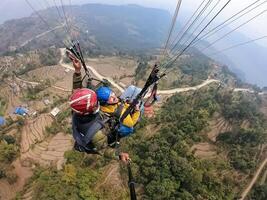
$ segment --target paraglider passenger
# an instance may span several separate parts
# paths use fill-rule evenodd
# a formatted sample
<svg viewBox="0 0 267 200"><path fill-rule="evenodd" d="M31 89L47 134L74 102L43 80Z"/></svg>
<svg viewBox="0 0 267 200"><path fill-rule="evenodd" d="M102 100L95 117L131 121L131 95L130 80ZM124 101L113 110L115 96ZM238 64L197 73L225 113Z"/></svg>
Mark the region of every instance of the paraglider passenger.
<svg viewBox="0 0 267 200"><path fill-rule="evenodd" d="M98 101L99 99L100 105L100 110L104 113L111 116L115 115L119 118L120 118L129 106L129 104L125 102L121 102L120 100L115 94L109 87L102 86L96 90ZM128 136L132 134L134 130L134 126L136 125L139 120L140 116L140 111L139 106L136 106L135 110L124 119L122 123L120 123L116 130L113 130L109 136L109 144L113 142L117 136L118 137L117 139Z"/></svg>

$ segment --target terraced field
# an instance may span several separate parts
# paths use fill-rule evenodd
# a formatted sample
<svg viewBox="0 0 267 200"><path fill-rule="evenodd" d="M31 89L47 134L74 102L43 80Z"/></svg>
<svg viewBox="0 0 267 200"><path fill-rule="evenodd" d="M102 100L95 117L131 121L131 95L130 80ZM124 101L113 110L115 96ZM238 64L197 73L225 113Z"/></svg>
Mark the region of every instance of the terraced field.
<svg viewBox="0 0 267 200"><path fill-rule="evenodd" d="M35 119L30 121L26 122L26 124L23 128L22 132L21 147L21 152L24 153L30 150L33 145L37 143L41 142L44 140L45 136L44 131L45 133L45 127L51 125L52 121L52 118L47 114L43 114L45 115L41 115Z"/></svg>
<svg viewBox="0 0 267 200"><path fill-rule="evenodd" d="M58 133L58 134L51 138L46 141L44 141L35 145L35 146L25 153L24 152L21 156L22 160L29 160L33 162L42 166L46 166L55 165L57 166L57 169L61 169L64 162L64 153L69 150L71 150L73 146L72 141L72 139L70 135L66 135L62 133Z"/></svg>
<svg viewBox="0 0 267 200"><path fill-rule="evenodd" d="M216 156L216 151L214 146L208 143L199 143L197 144L192 146L191 151L193 151L195 156L203 159L208 159L215 158Z"/></svg>
<svg viewBox="0 0 267 200"><path fill-rule="evenodd" d="M13 199L15 197L16 193L22 190L28 178L32 176L32 163L45 167L52 166L56 166L58 170L62 169L65 160L64 157L64 153L69 150L72 149L73 145L72 136L63 133L59 133L53 136L46 135L45 131L45 127L51 125L53 118L48 114L42 114L35 119L27 121L22 130L21 141L20 157L15 161L11 164L14 166L14 172L18 178L15 184L10 184L5 179L0 181L0 199L9 200ZM29 189L25 194L22 199L27 200L31 200L31 190Z"/></svg>
<svg viewBox="0 0 267 200"><path fill-rule="evenodd" d="M216 139L219 134L224 132L231 131L232 127L223 117L219 116L215 116L215 119L210 122L210 130L207 134L208 137L211 141L216 142Z"/></svg>
<svg viewBox="0 0 267 200"><path fill-rule="evenodd" d="M26 191L26 192L23 196L21 200L32 200L32 194L33 192L31 188L30 189Z"/></svg>
<svg viewBox="0 0 267 200"><path fill-rule="evenodd" d="M49 166L53 164L57 166L58 170L61 167L64 161L64 152L72 148L72 138L70 135L66 135L62 133L58 133L58 134L52 137L46 138L45 131L45 127L50 125L52 123L52 119L49 115L45 114L32 121L28 122L23 129L22 133L21 148L21 160L29 160L32 162L39 164L43 166Z"/></svg>
<svg viewBox="0 0 267 200"><path fill-rule="evenodd" d="M7 103L6 114L7 115L11 113L14 112L14 107L21 105L22 103L19 98L19 97L15 95L12 91L12 90L9 86L5 86L1 91L1 92L0 96L4 98L8 104Z"/></svg>

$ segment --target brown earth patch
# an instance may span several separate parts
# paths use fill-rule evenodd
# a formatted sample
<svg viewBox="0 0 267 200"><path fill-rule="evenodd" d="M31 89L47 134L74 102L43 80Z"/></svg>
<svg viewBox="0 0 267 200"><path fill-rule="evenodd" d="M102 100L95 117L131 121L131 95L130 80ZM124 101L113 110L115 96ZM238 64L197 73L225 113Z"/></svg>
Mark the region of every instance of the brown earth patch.
<svg viewBox="0 0 267 200"><path fill-rule="evenodd" d="M22 160L28 160L34 163L39 164L42 166L49 166L53 165L57 167L58 170L62 169L62 165L63 165L65 161L64 157L64 153L69 150L71 150L73 146L72 137L71 135L67 135L63 133L59 133L54 136L42 142L35 145L26 152L21 155Z"/></svg>
<svg viewBox="0 0 267 200"><path fill-rule="evenodd" d="M220 114L216 114L216 115L212 121L210 123L210 131L206 133L208 137L211 141L216 142L216 139L219 134L225 132L230 131L232 130L232 126L222 117L218 115Z"/></svg>
<svg viewBox="0 0 267 200"><path fill-rule="evenodd" d="M55 81L62 78L62 77L65 73L65 69L60 66L56 66L58 65L54 66L49 66L41 67L37 69L33 70L22 76L22 78L28 80L28 81L32 81L41 82L46 80L47 79L52 80L50 81Z"/></svg>
<svg viewBox="0 0 267 200"><path fill-rule="evenodd" d="M7 107L6 111L6 115L10 114L14 112L14 108L21 105L22 103L19 98L20 97L16 95L9 86L2 86L3 88L1 91L1 92L0 96L4 98L8 104Z"/></svg>
<svg viewBox="0 0 267 200"><path fill-rule="evenodd" d="M250 126L250 122L248 120L244 120L241 125L241 128L246 129L248 129Z"/></svg>
<svg viewBox="0 0 267 200"><path fill-rule="evenodd" d="M125 188L120 172L120 165L117 161L113 161L115 162L112 162L107 166L103 169L104 172L100 180L103 180L100 182L96 184L95 190L98 192L112 194L114 195L108 197L112 200L122 199L120 198L123 193L127 193L127 191Z"/></svg>
<svg viewBox="0 0 267 200"><path fill-rule="evenodd" d="M133 85L134 78L132 77L127 77L120 79L120 80L126 87L132 85Z"/></svg>
<svg viewBox="0 0 267 200"><path fill-rule="evenodd" d="M191 151L193 152L196 157L206 159L214 158L217 154L214 146L208 143L199 143L197 144L196 144L191 147Z"/></svg>
<svg viewBox="0 0 267 200"><path fill-rule="evenodd" d="M22 130L21 147L21 152L24 153L30 150L33 146L35 144L39 142L42 142L45 138L45 127L50 125L52 123L52 119L50 115L46 114L44 114L37 117L37 118L32 120L26 121L26 123Z"/></svg>
<svg viewBox="0 0 267 200"><path fill-rule="evenodd" d="M89 59L87 60L90 66L97 70L100 74L104 76L113 78L115 80L119 80L125 84L130 86L132 79L131 75L132 76L134 76L136 67L137 65L136 61L132 59L117 57L103 57L105 58L95 59Z"/></svg>
<svg viewBox="0 0 267 200"><path fill-rule="evenodd" d="M22 166L20 160L18 159L12 163L12 165L14 168L13 172L17 175L17 179L16 183L12 184L11 184L6 180L4 179L0 181L0 199L6 200L10 200L14 198L15 198L17 192L21 191L29 178L31 177L33 173L31 169L31 168L26 167Z"/></svg>

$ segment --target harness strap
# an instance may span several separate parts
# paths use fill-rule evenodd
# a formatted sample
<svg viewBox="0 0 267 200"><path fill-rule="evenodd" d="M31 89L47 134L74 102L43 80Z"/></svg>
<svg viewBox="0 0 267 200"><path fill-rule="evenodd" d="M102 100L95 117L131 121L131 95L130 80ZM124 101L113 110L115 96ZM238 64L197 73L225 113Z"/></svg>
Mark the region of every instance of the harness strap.
<svg viewBox="0 0 267 200"><path fill-rule="evenodd" d="M119 119L122 113L122 111L124 107L124 103L122 102L117 108L113 115L115 117L118 119Z"/></svg>

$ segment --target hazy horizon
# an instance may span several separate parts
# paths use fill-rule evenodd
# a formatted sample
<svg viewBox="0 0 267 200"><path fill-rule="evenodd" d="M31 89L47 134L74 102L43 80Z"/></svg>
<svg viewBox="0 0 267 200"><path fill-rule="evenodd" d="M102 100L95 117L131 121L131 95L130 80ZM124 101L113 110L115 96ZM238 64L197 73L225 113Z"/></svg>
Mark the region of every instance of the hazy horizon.
<svg viewBox="0 0 267 200"><path fill-rule="evenodd" d="M78 4L93 3L99 3L119 5L124 4L137 4L143 6L163 9L168 10L172 13L176 6L177 1L171 0L163 1L165 0L99 0L63 0L66 6L72 3L72 5ZM1 15L0 24L9 19L25 17L31 15L32 11L29 7L24 0L2 0L0 3L0 11ZM254 20L239 30L241 32L247 36L251 38L261 37L259 36L267 35L267 27L266 25L267 17L266 13L260 17ZM218 23L226 19L238 11L255 1L256 0L245 0L247 1L239 0L232 0L226 8L220 15L216 21ZM188 15L188 12L192 13L198 6L203 0L198 0L196 4L196 0L188 0L186 1L182 1L182 3L179 15L180 16ZM54 5L54 0L47 0L40 1L28 0L37 8L42 9L49 5ZM267 9L267 3L266 3L241 20L240 23L235 23L234 27L248 19L254 16L258 13L266 9ZM220 5L219 3L218 8L224 4L228 0L221 0ZM60 0L55 0L59 4L60 4ZM267 46L267 40L263 45ZM258 3L265 1L262 0ZM214 0L215 2L218 0Z"/></svg>

